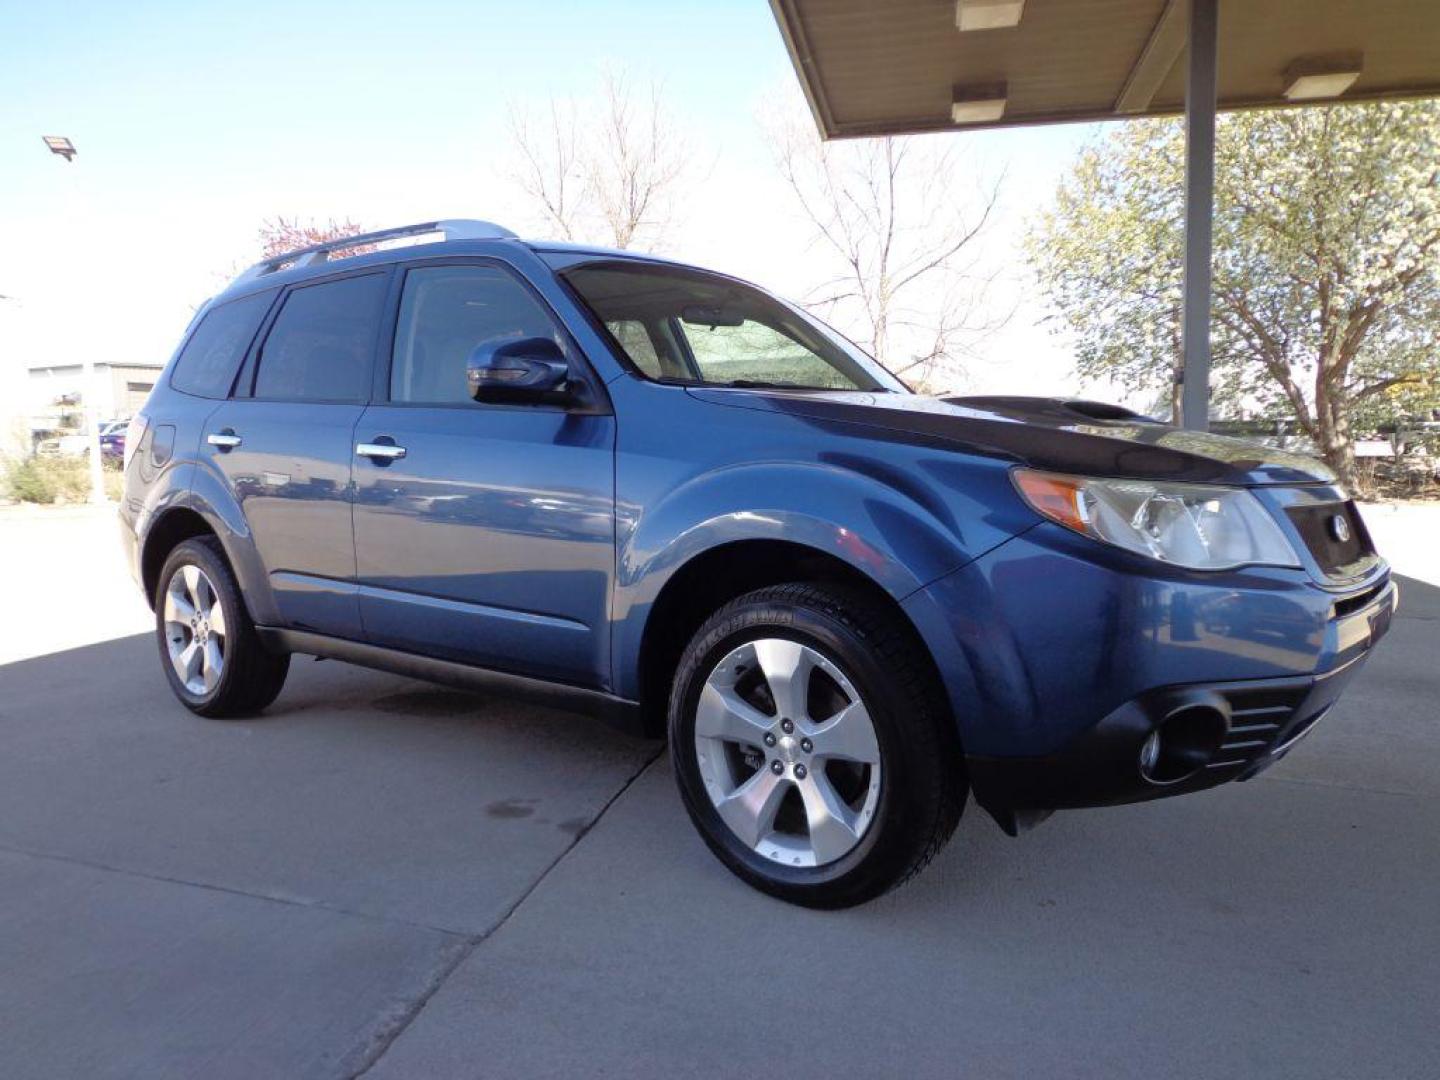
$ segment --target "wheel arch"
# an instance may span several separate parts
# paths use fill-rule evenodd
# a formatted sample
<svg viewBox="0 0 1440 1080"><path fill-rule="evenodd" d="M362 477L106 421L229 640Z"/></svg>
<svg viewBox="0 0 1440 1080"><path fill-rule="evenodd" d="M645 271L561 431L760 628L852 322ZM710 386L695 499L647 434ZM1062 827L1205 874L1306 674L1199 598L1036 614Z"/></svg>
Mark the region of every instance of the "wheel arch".
<svg viewBox="0 0 1440 1080"><path fill-rule="evenodd" d="M219 541L238 584L242 599L252 620L258 625L275 625L280 619L269 580L269 572L260 557L239 495L213 464L204 463L195 470L185 506L202 518Z"/></svg>
<svg viewBox="0 0 1440 1080"><path fill-rule="evenodd" d="M196 536L213 536L218 542L239 587L241 599L253 621L263 626L274 621L273 602L265 572L238 508L230 515L220 513L212 500L193 488L184 500L162 510L150 521L140 541L140 570L142 586L152 607L160 570L169 554L179 543Z"/></svg>
<svg viewBox="0 0 1440 1080"><path fill-rule="evenodd" d="M641 723L646 734L658 737L664 733L670 682L682 652L699 626L721 606L738 596L766 586L794 582L837 585L859 593L890 610L913 633L928 669L940 687L944 685L928 644L898 599L875 579L851 563L822 549L792 540L753 538L722 542L694 554L672 572L647 608L634 659L635 685L641 705Z"/></svg>
<svg viewBox="0 0 1440 1080"><path fill-rule="evenodd" d="M197 536L217 536L216 532L200 513L188 506L174 506L162 512L149 527L142 543L140 563L141 580L147 601L153 609L160 571L169 555L180 543Z"/></svg>

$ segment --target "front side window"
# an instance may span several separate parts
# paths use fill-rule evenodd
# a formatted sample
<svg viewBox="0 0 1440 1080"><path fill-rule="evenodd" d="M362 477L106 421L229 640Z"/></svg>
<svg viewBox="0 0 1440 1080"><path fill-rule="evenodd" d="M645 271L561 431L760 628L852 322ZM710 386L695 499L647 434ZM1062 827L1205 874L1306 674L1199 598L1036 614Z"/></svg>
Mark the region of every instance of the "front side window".
<svg viewBox="0 0 1440 1080"><path fill-rule="evenodd" d="M802 388L824 390L902 391L904 386L863 354L826 331L819 323L757 289L718 275L660 264L604 262L585 264L563 273L565 279L606 328L634 367L650 378L713 385Z"/></svg>
<svg viewBox="0 0 1440 1080"><path fill-rule="evenodd" d="M371 362L386 289L387 275L371 274L301 287L289 293L262 346L254 391L256 398L295 401L365 402L369 397Z"/></svg>
<svg viewBox="0 0 1440 1080"><path fill-rule="evenodd" d="M210 398L228 397L237 371L275 295L273 289L214 307L204 315L179 355L170 382L173 388L187 394Z"/></svg>
<svg viewBox="0 0 1440 1080"><path fill-rule="evenodd" d="M550 338L565 347L551 315L513 274L495 265L439 265L413 268L407 271L396 328L390 383L390 401L420 404L451 404L471 401L466 366L473 352L482 345L535 337Z"/></svg>
<svg viewBox="0 0 1440 1080"><path fill-rule="evenodd" d="M643 373L652 378L663 378L666 374L656 349L643 322L628 319L607 322L606 327L632 361Z"/></svg>

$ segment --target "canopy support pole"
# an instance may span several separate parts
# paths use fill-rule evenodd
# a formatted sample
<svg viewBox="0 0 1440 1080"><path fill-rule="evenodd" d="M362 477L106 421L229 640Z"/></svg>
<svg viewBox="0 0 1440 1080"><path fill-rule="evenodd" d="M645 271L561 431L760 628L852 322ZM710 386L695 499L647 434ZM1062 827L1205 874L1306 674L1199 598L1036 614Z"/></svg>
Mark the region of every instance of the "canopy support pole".
<svg viewBox="0 0 1440 1080"><path fill-rule="evenodd" d="M1182 327L1183 341L1182 393L1181 400L1183 426L1188 429L1209 430L1210 323L1214 200L1215 135L1217 100L1217 48L1218 0L1190 0L1185 110L1186 141L1184 290Z"/></svg>

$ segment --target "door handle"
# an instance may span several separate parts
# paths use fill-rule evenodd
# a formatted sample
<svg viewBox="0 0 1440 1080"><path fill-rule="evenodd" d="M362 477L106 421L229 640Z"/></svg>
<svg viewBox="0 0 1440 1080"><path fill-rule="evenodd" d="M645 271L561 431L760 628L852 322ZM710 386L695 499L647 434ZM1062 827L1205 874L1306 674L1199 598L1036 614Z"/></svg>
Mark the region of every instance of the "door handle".
<svg viewBox="0 0 1440 1080"><path fill-rule="evenodd" d="M217 447L223 452L227 452L241 445L243 439L228 428L220 432L209 434L206 441L211 445Z"/></svg>
<svg viewBox="0 0 1440 1080"><path fill-rule="evenodd" d="M391 443L376 443L360 443L356 445L355 451L358 456L363 456L378 461L391 461L404 458L407 452L405 448Z"/></svg>

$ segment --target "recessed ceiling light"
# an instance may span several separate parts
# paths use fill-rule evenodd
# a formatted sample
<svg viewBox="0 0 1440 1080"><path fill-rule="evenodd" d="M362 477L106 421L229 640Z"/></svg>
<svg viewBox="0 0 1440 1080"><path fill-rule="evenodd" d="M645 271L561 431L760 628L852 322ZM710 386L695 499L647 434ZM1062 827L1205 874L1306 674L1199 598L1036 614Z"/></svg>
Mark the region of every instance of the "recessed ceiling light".
<svg viewBox="0 0 1440 1080"><path fill-rule="evenodd" d="M955 88L952 100L951 118L954 123L965 124L996 122L1003 118L1007 102L1007 91L1004 83L981 86Z"/></svg>
<svg viewBox="0 0 1440 1080"><path fill-rule="evenodd" d="M1021 21L1025 0L956 0L956 23L959 30L963 32L1016 27Z"/></svg>
<svg viewBox="0 0 1440 1080"><path fill-rule="evenodd" d="M1301 59L1290 65L1285 74L1286 84L1284 95L1289 101L1300 101L1339 97L1354 84L1362 72L1362 57L1358 54L1351 55Z"/></svg>

